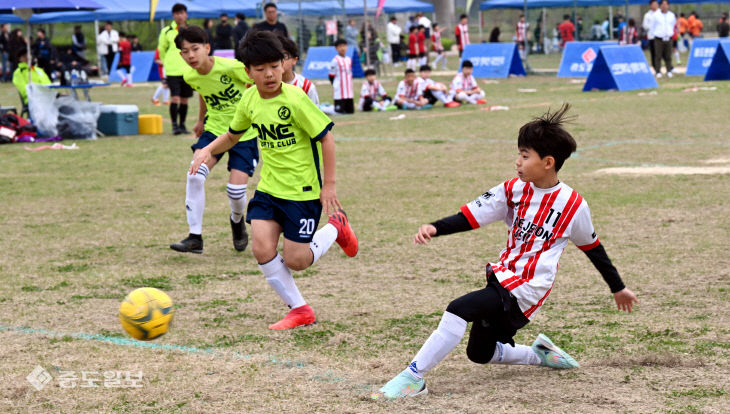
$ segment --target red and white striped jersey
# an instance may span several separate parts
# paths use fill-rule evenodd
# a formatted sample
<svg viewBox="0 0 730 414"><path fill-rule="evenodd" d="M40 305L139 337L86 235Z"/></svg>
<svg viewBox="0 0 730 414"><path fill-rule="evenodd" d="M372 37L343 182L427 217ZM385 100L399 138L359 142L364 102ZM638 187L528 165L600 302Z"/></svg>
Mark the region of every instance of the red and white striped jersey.
<svg viewBox="0 0 730 414"><path fill-rule="evenodd" d="M387 96L387 93L382 85L379 81L376 80L372 83L367 81L363 82L360 95L361 98L365 97L369 97L375 100L379 97Z"/></svg>
<svg viewBox="0 0 730 414"><path fill-rule="evenodd" d="M431 36L433 50L437 52L440 52L444 50L441 39L441 33L435 30Z"/></svg>
<svg viewBox="0 0 730 414"><path fill-rule="evenodd" d="M405 80L400 81L397 88L396 95L399 98L418 99L421 91L420 84L416 78L411 85L407 84Z"/></svg>
<svg viewBox="0 0 730 414"><path fill-rule="evenodd" d="M529 24L525 22L518 21L516 25L515 40L515 41L519 43L523 43L525 41L527 30L527 28Z"/></svg>
<svg viewBox="0 0 730 414"><path fill-rule="evenodd" d="M478 85L473 75L465 76L461 73L457 73L457 74L452 81L451 86L451 92L470 91L478 86Z"/></svg>
<svg viewBox="0 0 730 414"><path fill-rule="evenodd" d="M502 219L508 225L508 237L506 246L502 251L497 262L489 263L501 285L511 292L516 298L521 310L528 319L532 319L551 291L558 268L558 261L569 240L583 250L589 250L600 244L591 220L589 206L576 191L562 183L547 189L538 188L515 177L491 189L473 201L461 207L461 211L474 229Z"/></svg>
<svg viewBox="0 0 730 414"><path fill-rule="evenodd" d="M294 79L289 83L300 88L305 92L310 99L315 105L319 105L318 94L315 85L311 81L307 79L302 75L295 72L294 75L295 75Z"/></svg>
<svg viewBox="0 0 730 414"><path fill-rule="evenodd" d="M332 60L330 64L329 74L334 75L333 88L333 99L337 100L344 99L351 99L354 97L353 88L352 61L350 57L344 57L337 55Z"/></svg>
<svg viewBox="0 0 730 414"><path fill-rule="evenodd" d="M458 24L455 29L455 34L458 41L458 49L463 50L466 45L470 44L469 37L468 29L468 25Z"/></svg>

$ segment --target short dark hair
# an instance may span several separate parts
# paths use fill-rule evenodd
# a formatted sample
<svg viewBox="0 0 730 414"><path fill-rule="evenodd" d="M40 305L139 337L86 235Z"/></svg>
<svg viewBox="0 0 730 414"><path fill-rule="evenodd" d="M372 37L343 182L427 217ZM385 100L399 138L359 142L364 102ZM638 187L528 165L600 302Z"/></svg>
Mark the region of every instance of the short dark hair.
<svg viewBox="0 0 730 414"><path fill-rule="evenodd" d="M519 131L518 140L518 148L523 149L531 149L538 153L541 158L548 156L552 156L555 160L555 172L559 171L565 161L572 153L576 151L577 145L574 139L569 132L564 129L564 124L571 120L565 116L571 106L565 102L556 112L552 113L549 111L540 117L534 119L521 127Z"/></svg>
<svg viewBox="0 0 730 414"><path fill-rule="evenodd" d="M127 37L126 33L122 31L120 31L119 33L118 31L118 35L121 39L121 37Z"/></svg>
<svg viewBox="0 0 730 414"><path fill-rule="evenodd" d="M284 56L282 51L283 47L277 36L273 32L261 30L250 31L238 47L238 54L246 67L249 67L283 60Z"/></svg>
<svg viewBox="0 0 730 414"><path fill-rule="evenodd" d="M178 34L175 38L175 44L178 49L182 49L182 44L184 40L190 43L203 44L209 43L209 39L207 34L204 29L198 26L191 25L184 28L180 30Z"/></svg>
<svg viewBox="0 0 730 414"><path fill-rule="evenodd" d="M470 60L466 59L468 60L464 60L462 64L462 68L464 67L468 67L473 68L473 64Z"/></svg>
<svg viewBox="0 0 730 414"><path fill-rule="evenodd" d="M649 0L649 5L650 5L655 2L657 2L657 0Z"/></svg>
<svg viewBox="0 0 730 414"><path fill-rule="evenodd" d="M432 24L432 28L435 28L439 26L439 24L435 22Z"/></svg>
<svg viewBox="0 0 730 414"><path fill-rule="evenodd" d="M239 19L240 20L245 20L245 14L241 13L236 13L235 17Z"/></svg>
<svg viewBox="0 0 730 414"><path fill-rule="evenodd" d="M299 58L299 48L296 42L295 42L286 36L279 32L276 32L278 39L282 45L282 51L284 52L292 58Z"/></svg>
<svg viewBox="0 0 730 414"><path fill-rule="evenodd" d="M392 21L396 21L397 19L398 18L394 15L392 15L389 20Z"/></svg>
<svg viewBox="0 0 730 414"><path fill-rule="evenodd" d="M467 14L461 14L459 18L460 20L466 18L468 18Z"/></svg>
<svg viewBox="0 0 730 414"><path fill-rule="evenodd" d="M568 14L564 14L563 17L564 20L568 20L570 19L570 15Z"/></svg>
<svg viewBox="0 0 730 414"><path fill-rule="evenodd" d="M418 27L415 25L413 25L409 27L409 33L414 31L418 30Z"/></svg>
<svg viewBox="0 0 730 414"><path fill-rule="evenodd" d="M179 3L175 3L172 8L172 14L184 11L187 12L187 8L186 5Z"/></svg>
<svg viewBox="0 0 730 414"><path fill-rule="evenodd" d="M376 71L374 69L370 68L366 70L365 69L364 76L366 77L370 75L376 75Z"/></svg>
<svg viewBox="0 0 730 414"><path fill-rule="evenodd" d="M430 66L428 65L423 65L419 67L419 72L426 71L430 71L432 70Z"/></svg>
<svg viewBox="0 0 730 414"><path fill-rule="evenodd" d="M409 68L405 70L404 75L407 75L412 73L415 74L414 70Z"/></svg>
<svg viewBox="0 0 730 414"><path fill-rule="evenodd" d="M278 10L277 5L275 3L271 2L264 4L263 10L266 10L272 7Z"/></svg>
<svg viewBox="0 0 730 414"><path fill-rule="evenodd" d="M345 39L339 38L334 42L334 47L338 47L338 46L343 44L347 44L347 41Z"/></svg>
<svg viewBox="0 0 730 414"><path fill-rule="evenodd" d="M106 21L105 24L106 25L112 25L114 24L110 21Z"/></svg>
<svg viewBox="0 0 730 414"><path fill-rule="evenodd" d="M28 50L26 49L28 48L23 48L19 50L18 50L15 55L15 58L19 60L19 59L23 57L27 57Z"/></svg>
<svg viewBox="0 0 730 414"><path fill-rule="evenodd" d="M80 25L75 25L74 28L74 30L81 30L82 28L82 26Z"/></svg>
<svg viewBox="0 0 730 414"><path fill-rule="evenodd" d="M44 35L46 34L45 30L42 28L38 28L37 31L38 32L42 33Z"/></svg>

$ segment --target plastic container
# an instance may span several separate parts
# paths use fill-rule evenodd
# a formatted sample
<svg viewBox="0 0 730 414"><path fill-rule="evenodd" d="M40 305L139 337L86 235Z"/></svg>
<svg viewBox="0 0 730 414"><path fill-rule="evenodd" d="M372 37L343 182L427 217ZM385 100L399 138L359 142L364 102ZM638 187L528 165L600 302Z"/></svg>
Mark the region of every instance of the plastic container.
<svg viewBox="0 0 730 414"><path fill-rule="evenodd" d="M97 129L105 135L138 135L138 107L135 105L101 105L101 113L98 119Z"/></svg>
<svg viewBox="0 0 730 414"><path fill-rule="evenodd" d="M155 114L143 114L138 116L139 135L158 135L163 133L163 119L161 115Z"/></svg>

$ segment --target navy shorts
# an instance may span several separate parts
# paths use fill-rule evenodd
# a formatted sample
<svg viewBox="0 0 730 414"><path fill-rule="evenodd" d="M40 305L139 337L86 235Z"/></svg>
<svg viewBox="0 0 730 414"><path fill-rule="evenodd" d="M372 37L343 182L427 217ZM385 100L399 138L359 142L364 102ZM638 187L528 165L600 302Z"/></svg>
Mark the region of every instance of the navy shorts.
<svg viewBox="0 0 730 414"><path fill-rule="evenodd" d="M278 198L257 190L248 204L246 220L249 224L253 220L273 220L282 226L285 239L305 244L311 242L314 233L317 229L322 210L321 200L295 201Z"/></svg>
<svg viewBox="0 0 730 414"><path fill-rule="evenodd" d="M228 163L228 170L235 169L243 172L253 177L259 156L256 138L245 141L239 142L227 152L229 156ZM191 150L202 149L218 137L214 134L205 130L199 138L197 142L191 146ZM223 154L214 155L219 162Z"/></svg>

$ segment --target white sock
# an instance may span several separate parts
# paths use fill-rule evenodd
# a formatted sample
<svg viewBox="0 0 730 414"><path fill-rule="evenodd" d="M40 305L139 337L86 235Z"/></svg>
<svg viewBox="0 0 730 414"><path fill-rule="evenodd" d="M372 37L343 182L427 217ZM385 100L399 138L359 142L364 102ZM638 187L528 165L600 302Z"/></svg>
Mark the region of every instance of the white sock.
<svg viewBox="0 0 730 414"><path fill-rule="evenodd" d="M446 94L442 91L438 91L432 90L431 92L434 97L435 97L443 103L446 104L451 102L452 100L450 97L446 96Z"/></svg>
<svg viewBox="0 0 730 414"><path fill-rule="evenodd" d="M189 228L189 232L193 234L202 234L202 228L203 214L205 206L205 193L204 186L209 170L206 164L201 164L196 174L193 175L187 174L186 199L186 211Z"/></svg>
<svg viewBox="0 0 730 414"><path fill-rule="evenodd" d="M264 264L258 264L261 270L265 276L268 283L276 292L285 304L291 309L297 308L306 304L306 302L303 298L296 285L290 271L285 265L283 257L278 252L276 257L270 261Z"/></svg>
<svg viewBox="0 0 730 414"><path fill-rule="evenodd" d="M159 99L158 98L162 93L164 89L162 85L159 85L156 90L154 94L152 99L155 100Z"/></svg>
<svg viewBox="0 0 730 414"><path fill-rule="evenodd" d="M477 96L478 95L471 94L473 95L468 95L466 96L466 100L471 104L476 104L478 99Z"/></svg>
<svg viewBox="0 0 730 414"><path fill-rule="evenodd" d="M127 75L127 83L131 85L132 83L133 85L133 74L135 70L135 67L131 65L129 73Z"/></svg>
<svg viewBox="0 0 730 414"><path fill-rule="evenodd" d="M118 69L116 73L118 74L118 75L123 81L126 80L127 75L126 74L123 70L119 69Z"/></svg>
<svg viewBox="0 0 730 414"><path fill-rule="evenodd" d="M244 210L247 198L247 184L238 185L229 183L227 186L227 191L231 212L231 219L236 223L240 222L244 214Z"/></svg>
<svg viewBox="0 0 730 414"><path fill-rule="evenodd" d="M422 378L424 374L446 357L446 355L458 345L464 335L467 324L465 320L449 312L444 312L438 327L427 340L416 355L409 366L411 373L418 378Z"/></svg>
<svg viewBox="0 0 730 414"><path fill-rule="evenodd" d="M313 264L328 250L336 239L338 234L338 232L334 225L328 223L314 233L312 241L310 243L310 249L313 254Z"/></svg>
<svg viewBox="0 0 730 414"><path fill-rule="evenodd" d="M498 342L497 341L494 354L489 363L498 364L525 365L540 365L540 359L530 346L516 344L514 348L511 345Z"/></svg>
<svg viewBox="0 0 730 414"><path fill-rule="evenodd" d="M168 88L163 88L163 96L164 102L169 102L170 100L170 89Z"/></svg>

